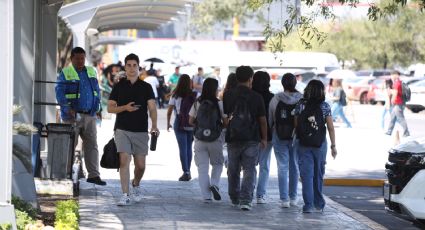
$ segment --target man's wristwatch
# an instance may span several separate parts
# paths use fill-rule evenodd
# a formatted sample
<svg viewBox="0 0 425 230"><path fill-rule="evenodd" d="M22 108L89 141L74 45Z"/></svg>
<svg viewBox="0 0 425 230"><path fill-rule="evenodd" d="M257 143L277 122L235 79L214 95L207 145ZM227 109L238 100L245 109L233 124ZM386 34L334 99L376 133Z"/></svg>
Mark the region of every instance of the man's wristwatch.
<svg viewBox="0 0 425 230"><path fill-rule="evenodd" d="M329 147L334 148L336 147L336 145L332 145Z"/></svg>

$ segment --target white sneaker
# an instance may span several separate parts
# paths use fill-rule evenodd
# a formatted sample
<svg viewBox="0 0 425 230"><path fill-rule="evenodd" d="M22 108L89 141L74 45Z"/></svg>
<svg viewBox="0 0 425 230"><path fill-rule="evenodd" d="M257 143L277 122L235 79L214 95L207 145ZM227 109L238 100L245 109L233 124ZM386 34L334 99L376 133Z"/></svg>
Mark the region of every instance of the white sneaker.
<svg viewBox="0 0 425 230"><path fill-rule="evenodd" d="M140 186L137 186L133 187L132 199L133 198L135 202L140 202L142 199L142 195L141 188Z"/></svg>
<svg viewBox="0 0 425 230"><path fill-rule="evenodd" d="M290 202L290 206L298 206L298 199L293 199L295 200L291 199Z"/></svg>
<svg viewBox="0 0 425 230"><path fill-rule="evenodd" d="M127 206L131 204L130 198L127 194L123 194L119 201L117 202L117 206Z"/></svg>
<svg viewBox="0 0 425 230"><path fill-rule="evenodd" d="M266 204L267 202L264 196L259 196L261 197L257 197L257 204Z"/></svg>
<svg viewBox="0 0 425 230"><path fill-rule="evenodd" d="M284 201L280 200L280 206L283 208L290 208L291 204L290 206L290 202L286 201Z"/></svg>

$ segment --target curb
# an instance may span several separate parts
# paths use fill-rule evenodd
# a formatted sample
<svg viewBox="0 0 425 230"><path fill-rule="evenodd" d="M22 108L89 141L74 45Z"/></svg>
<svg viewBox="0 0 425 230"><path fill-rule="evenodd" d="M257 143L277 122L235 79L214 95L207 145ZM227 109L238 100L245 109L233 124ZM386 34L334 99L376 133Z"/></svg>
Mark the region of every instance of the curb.
<svg viewBox="0 0 425 230"><path fill-rule="evenodd" d="M384 184L385 180L383 179L358 179L340 178L328 178L324 179L324 185L329 186L356 186L375 187L382 187Z"/></svg>
<svg viewBox="0 0 425 230"><path fill-rule="evenodd" d="M387 230L387 228L378 223L363 215L346 207L339 203L333 200L326 196L324 196L327 204L333 208L347 215L365 225L371 229L376 230Z"/></svg>

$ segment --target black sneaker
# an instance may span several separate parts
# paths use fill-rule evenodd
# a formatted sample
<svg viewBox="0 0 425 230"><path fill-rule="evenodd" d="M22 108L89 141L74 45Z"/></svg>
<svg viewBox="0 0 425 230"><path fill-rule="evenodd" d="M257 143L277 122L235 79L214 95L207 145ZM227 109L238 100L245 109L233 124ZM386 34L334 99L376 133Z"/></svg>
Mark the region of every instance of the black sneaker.
<svg viewBox="0 0 425 230"><path fill-rule="evenodd" d="M87 179L88 184L89 183L93 183L98 185L105 186L107 184L104 180L103 182L99 176L96 177L90 178Z"/></svg>
<svg viewBox="0 0 425 230"><path fill-rule="evenodd" d="M252 203L250 202L241 202L240 205L240 209L244 211L250 211L252 208Z"/></svg>
<svg viewBox="0 0 425 230"><path fill-rule="evenodd" d="M213 194L214 201L215 200L221 200L221 196L219 192L219 188L217 186L213 185L209 187L211 188L210 189Z"/></svg>
<svg viewBox="0 0 425 230"><path fill-rule="evenodd" d="M179 181L190 181L191 179L191 175L187 173L184 173L179 179Z"/></svg>

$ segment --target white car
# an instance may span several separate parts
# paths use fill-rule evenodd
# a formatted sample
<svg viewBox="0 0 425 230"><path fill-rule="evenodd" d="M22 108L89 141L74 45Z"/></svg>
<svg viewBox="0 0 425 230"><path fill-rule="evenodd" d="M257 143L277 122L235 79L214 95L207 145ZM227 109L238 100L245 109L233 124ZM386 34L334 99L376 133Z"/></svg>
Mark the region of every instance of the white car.
<svg viewBox="0 0 425 230"><path fill-rule="evenodd" d="M425 110L425 80L422 80L409 85L409 87L411 91L411 100L406 103L406 107L412 111L412 112L417 113L423 110Z"/></svg>

